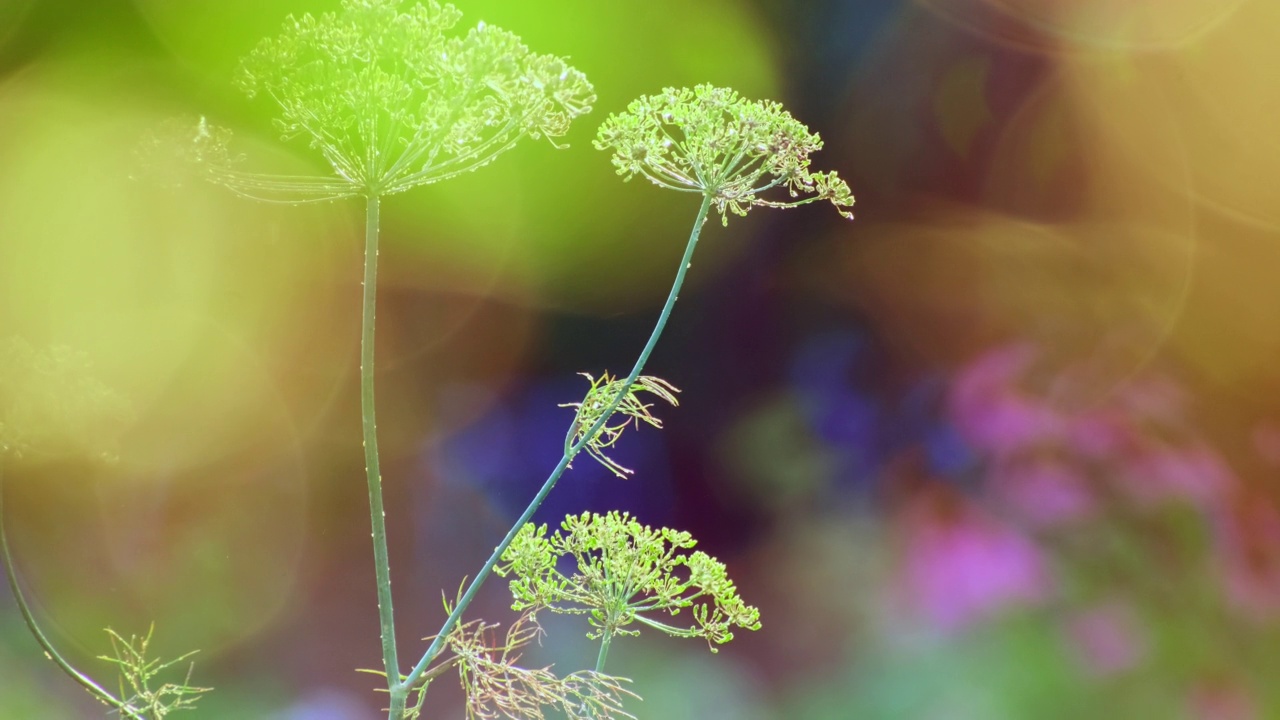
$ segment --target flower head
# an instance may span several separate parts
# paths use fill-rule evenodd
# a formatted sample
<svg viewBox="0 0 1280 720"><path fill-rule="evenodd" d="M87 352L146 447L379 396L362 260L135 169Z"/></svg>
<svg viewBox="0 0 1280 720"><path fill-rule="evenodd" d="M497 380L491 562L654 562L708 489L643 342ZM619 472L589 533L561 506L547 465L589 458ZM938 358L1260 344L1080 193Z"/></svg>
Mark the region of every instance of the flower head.
<svg viewBox="0 0 1280 720"><path fill-rule="evenodd" d="M584 75L556 56L533 53L514 34L481 22L460 35L454 32L462 14L451 4L428 0L401 11L401 0L343 0L339 12L288 18L280 35L264 39L239 65L236 84L250 97L267 96L280 107L276 125L285 138L302 137L329 162L338 178L249 174L220 166L210 178L241 193L263 199L330 199L360 194L391 194L474 170L515 145L520 138L563 137L573 119L589 111L596 95Z"/></svg>
<svg viewBox="0 0 1280 720"><path fill-rule="evenodd" d="M192 175L215 182L219 181L223 174L232 173L243 158L233 155L230 150L231 131L211 124L205 116L169 118L149 130L135 150L136 166L135 179L149 179L164 187L175 189L182 187Z"/></svg>
<svg viewBox="0 0 1280 720"><path fill-rule="evenodd" d="M704 84L691 89L668 88L658 95L644 96L632 102L625 113L611 115L600 128L594 145L600 150L614 150L613 164L626 181L639 174L659 186L675 190L709 194L726 224L728 211L743 217L752 206L792 207L819 200L829 200L844 217L853 218L847 209L855 203L848 186L836 173L810 172L810 155L823 147L820 137L794 118L778 102L745 100L732 90ZM786 188L792 200L768 200L763 193L778 187Z"/></svg>
<svg viewBox="0 0 1280 720"><path fill-rule="evenodd" d="M688 533L667 528L655 529L641 524L627 514L614 511L604 515L589 513L567 516L559 530L547 537L547 526L524 525L505 553L495 572L514 575L510 585L514 600L513 609L590 615L590 624L597 629L588 636L597 638L604 634L639 634L625 628L637 622L677 637L703 637L711 647L733 640L732 628L760 629L759 610L742 602L722 563L702 552L684 553L697 543ZM693 625L672 625L652 617L664 613L674 617L688 607L692 613ZM568 576L557 570L557 560L564 555L576 560L576 572Z"/></svg>
<svg viewBox="0 0 1280 720"><path fill-rule="evenodd" d="M987 514L976 506L962 501L957 506L927 498L911 509L904 527L903 557L896 589L901 604L911 608L943 633L960 631L1015 607L1035 604L1049 597L1053 589L1053 580L1043 548L1021 530Z"/></svg>
<svg viewBox="0 0 1280 720"><path fill-rule="evenodd" d="M27 453L46 456L69 454L91 455L111 459L120 427L130 414L128 405L121 396L93 376L91 361L86 354L61 346L38 350L20 338L10 338L0 343L0 457L7 452L19 456Z"/></svg>

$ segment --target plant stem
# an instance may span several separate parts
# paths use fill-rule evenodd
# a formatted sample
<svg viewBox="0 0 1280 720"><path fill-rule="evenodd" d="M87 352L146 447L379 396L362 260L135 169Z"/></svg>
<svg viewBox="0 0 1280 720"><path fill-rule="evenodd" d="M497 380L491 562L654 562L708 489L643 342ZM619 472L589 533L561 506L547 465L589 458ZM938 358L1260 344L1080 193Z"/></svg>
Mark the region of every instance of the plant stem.
<svg viewBox="0 0 1280 720"><path fill-rule="evenodd" d="M606 624L602 631L601 644L594 671L598 675L602 674L606 661L613 635L613 616L610 615ZM594 711L591 711L591 718L596 718Z"/></svg>
<svg viewBox="0 0 1280 720"><path fill-rule="evenodd" d="M407 692L397 690L400 685L395 633L387 539L376 431L374 380L374 353L380 196L371 191L367 198L362 314L361 355L361 394L362 428L370 510L383 660L390 693L390 717L399 720L403 715Z"/></svg>
<svg viewBox="0 0 1280 720"><path fill-rule="evenodd" d="M0 461L0 551L8 583L25 624L30 632L49 658L65 673L97 699L116 710L124 717L140 720L147 720L137 709L118 699L90 678L74 668L55 648L45 635L36 620L19 585L14 564L8 542L3 510L3 463Z"/></svg>
<svg viewBox="0 0 1280 720"><path fill-rule="evenodd" d="M664 330L683 283L702 228L713 201L713 195L705 194L694 223L673 284L654 329L628 377L622 383L618 393L595 422L576 444L568 448L541 488L472 581L453 609L433 641L418 663L400 685L399 690L404 693L419 680L429 664L441 652L447 635L451 632L487 577L520 530L542 503L577 453L599 432L635 383Z"/></svg>
<svg viewBox="0 0 1280 720"><path fill-rule="evenodd" d="M602 632L601 646L598 655L595 671L598 674L602 673L605 665L613 634L610 628L606 627Z"/></svg>

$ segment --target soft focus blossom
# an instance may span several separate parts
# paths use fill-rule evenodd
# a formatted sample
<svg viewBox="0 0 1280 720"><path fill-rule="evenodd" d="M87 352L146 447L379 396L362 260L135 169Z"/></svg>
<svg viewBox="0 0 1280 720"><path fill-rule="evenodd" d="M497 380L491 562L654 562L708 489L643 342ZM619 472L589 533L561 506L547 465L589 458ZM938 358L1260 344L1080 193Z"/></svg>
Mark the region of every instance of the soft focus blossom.
<svg viewBox="0 0 1280 720"><path fill-rule="evenodd" d="M1233 609L1255 619L1275 619L1280 612L1280 512L1270 503L1259 501L1241 505L1230 512L1218 513L1216 525L1217 545L1217 565L1226 598Z"/></svg>
<svg viewBox="0 0 1280 720"><path fill-rule="evenodd" d="M1164 501L1184 501L1203 508L1210 508L1226 498L1236 485L1235 477L1220 455L1204 442L1194 441L1182 446L1147 444L1124 457L1119 468L1118 478L1123 489L1134 502L1143 507L1148 507Z"/></svg>
<svg viewBox="0 0 1280 720"><path fill-rule="evenodd" d="M1098 678L1109 677L1131 669L1141 662L1147 651L1146 640L1140 626L1140 622L1131 606L1121 601L1112 600L1088 607L1069 617L1066 622L1066 631L1087 673Z"/></svg>
<svg viewBox="0 0 1280 720"><path fill-rule="evenodd" d="M1020 519L1035 527L1057 527L1082 521L1094 515L1100 502L1089 485L1089 479L1079 469L1062 459L1033 459L1026 461L1005 463L995 467L990 475L991 491L997 503Z"/></svg>
<svg viewBox="0 0 1280 720"><path fill-rule="evenodd" d="M1037 602L1047 597L1052 584L1041 550L1025 535L968 505L942 508L931 502L908 510L905 520L898 590L908 606L920 614L932 625L945 632L959 631L1011 607Z"/></svg>
<svg viewBox="0 0 1280 720"><path fill-rule="evenodd" d="M1257 424L1252 432L1252 441L1256 452L1265 463L1272 468L1280 467L1280 424L1270 421Z"/></svg>
<svg viewBox="0 0 1280 720"><path fill-rule="evenodd" d="M1025 343L1006 347L984 355L961 371L954 381L949 402L951 416L965 438L978 449L999 456L1009 454L1030 445L1058 438L1063 430L1063 418L1040 400L1018 389L1018 382L1037 356L1034 347Z"/></svg>
<svg viewBox="0 0 1280 720"><path fill-rule="evenodd" d="M1258 712L1256 703L1246 690L1227 681L1218 680L1202 683L1194 688L1189 699L1190 715L1194 720L1258 720L1262 717Z"/></svg>
<svg viewBox="0 0 1280 720"><path fill-rule="evenodd" d="M1225 461L1211 446L1196 437L1187 420L1184 393L1173 383L1156 375L1134 379L1115 389L1104 401L1076 413L1060 409L1047 397L1040 397L1021 388L1037 353L1031 345L1017 344L992 351L967 366L955 377L949 405L952 419L966 439L995 462L992 478L996 496L1026 519L1038 525L1049 525L1087 515L1093 493L1087 487L1086 476L1097 475L1102 485L1119 487L1126 499L1147 510L1169 501L1185 502L1205 509L1218 505L1231 495L1239 483ZM1055 460L1041 459L1049 453Z"/></svg>
<svg viewBox="0 0 1280 720"><path fill-rule="evenodd" d="M1171 426L1180 426L1185 420L1187 409L1187 400L1185 391L1170 379L1158 376L1145 376L1140 379L1128 382L1114 390L1115 405L1133 420L1159 423Z"/></svg>
<svg viewBox="0 0 1280 720"><path fill-rule="evenodd" d="M1132 442L1137 430L1134 426L1131 417L1120 408L1111 406L1105 406L1080 414L1072 419L1067 428L1065 442L1080 457L1091 460L1103 460L1113 456L1128 444Z"/></svg>

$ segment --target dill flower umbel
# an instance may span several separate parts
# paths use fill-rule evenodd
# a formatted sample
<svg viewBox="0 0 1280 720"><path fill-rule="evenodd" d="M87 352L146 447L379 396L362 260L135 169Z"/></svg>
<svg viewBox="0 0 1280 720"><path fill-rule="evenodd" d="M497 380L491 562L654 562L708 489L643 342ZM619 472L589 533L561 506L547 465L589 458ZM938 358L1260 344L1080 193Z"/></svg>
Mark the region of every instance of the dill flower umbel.
<svg viewBox="0 0 1280 720"><path fill-rule="evenodd" d="M709 195L727 225L727 211L743 217L754 206L791 208L819 200L829 200L843 216L851 219L854 200L849 188L836 172L810 172L810 155L822 148L822 139L793 117L778 102L746 100L730 89L704 84L692 88L666 88L662 93L637 98L624 113L611 115L600 127L594 146L602 150L613 150L613 164L626 181L638 175L663 188ZM781 186L790 200L767 199L764 193Z"/></svg>

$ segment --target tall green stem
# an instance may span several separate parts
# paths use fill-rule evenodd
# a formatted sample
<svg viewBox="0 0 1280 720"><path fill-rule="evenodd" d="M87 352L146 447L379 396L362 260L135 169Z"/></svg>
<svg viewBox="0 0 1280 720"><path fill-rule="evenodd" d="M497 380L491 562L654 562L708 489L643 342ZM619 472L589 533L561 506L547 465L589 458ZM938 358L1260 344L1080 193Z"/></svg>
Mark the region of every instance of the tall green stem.
<svg viewBox="0 0 1280 720"><path fill-rule="evenodd" d="M399 668L397 655L385 518L376 431L374 380L374 353L380 197L371 191L367 200L362 314L361 355L361 399L363 439L371 520L383 660L391 697L391 717L399 720L403 716L406 692L396 692L399 683Z"/></svg>
<svg viewBox="0 0 1280 720"><path fill-rule="evenodd" d="M124 717L140 720L147 720L137 709L118 699L90 678L74 668L55 648L42 631L29 606L17 580L16 571L8 542L3 509L3 464L0 462L0 552L9 586L14 597L22 617L29 631L46 654L60 669L97 699L116 710Z"/></svg>
<svg viewBox="0 0 1280 720"><path fill-rule="evenodd" d="M441 651L446 638L459 621L462 614L522 527L527 523L552 489L573 458L602 428L640 375L666 325L683 283L700 234L713 200L713 195L705 194L694 223L673 284L653 331L638 358L629 376L623 381L619 392L596 421L577 443L568 448L541 488L475 577L455 606L424 655L398 688L391 689L394 696L397 689L405 693L421 678L428 666Z"/></svg>

